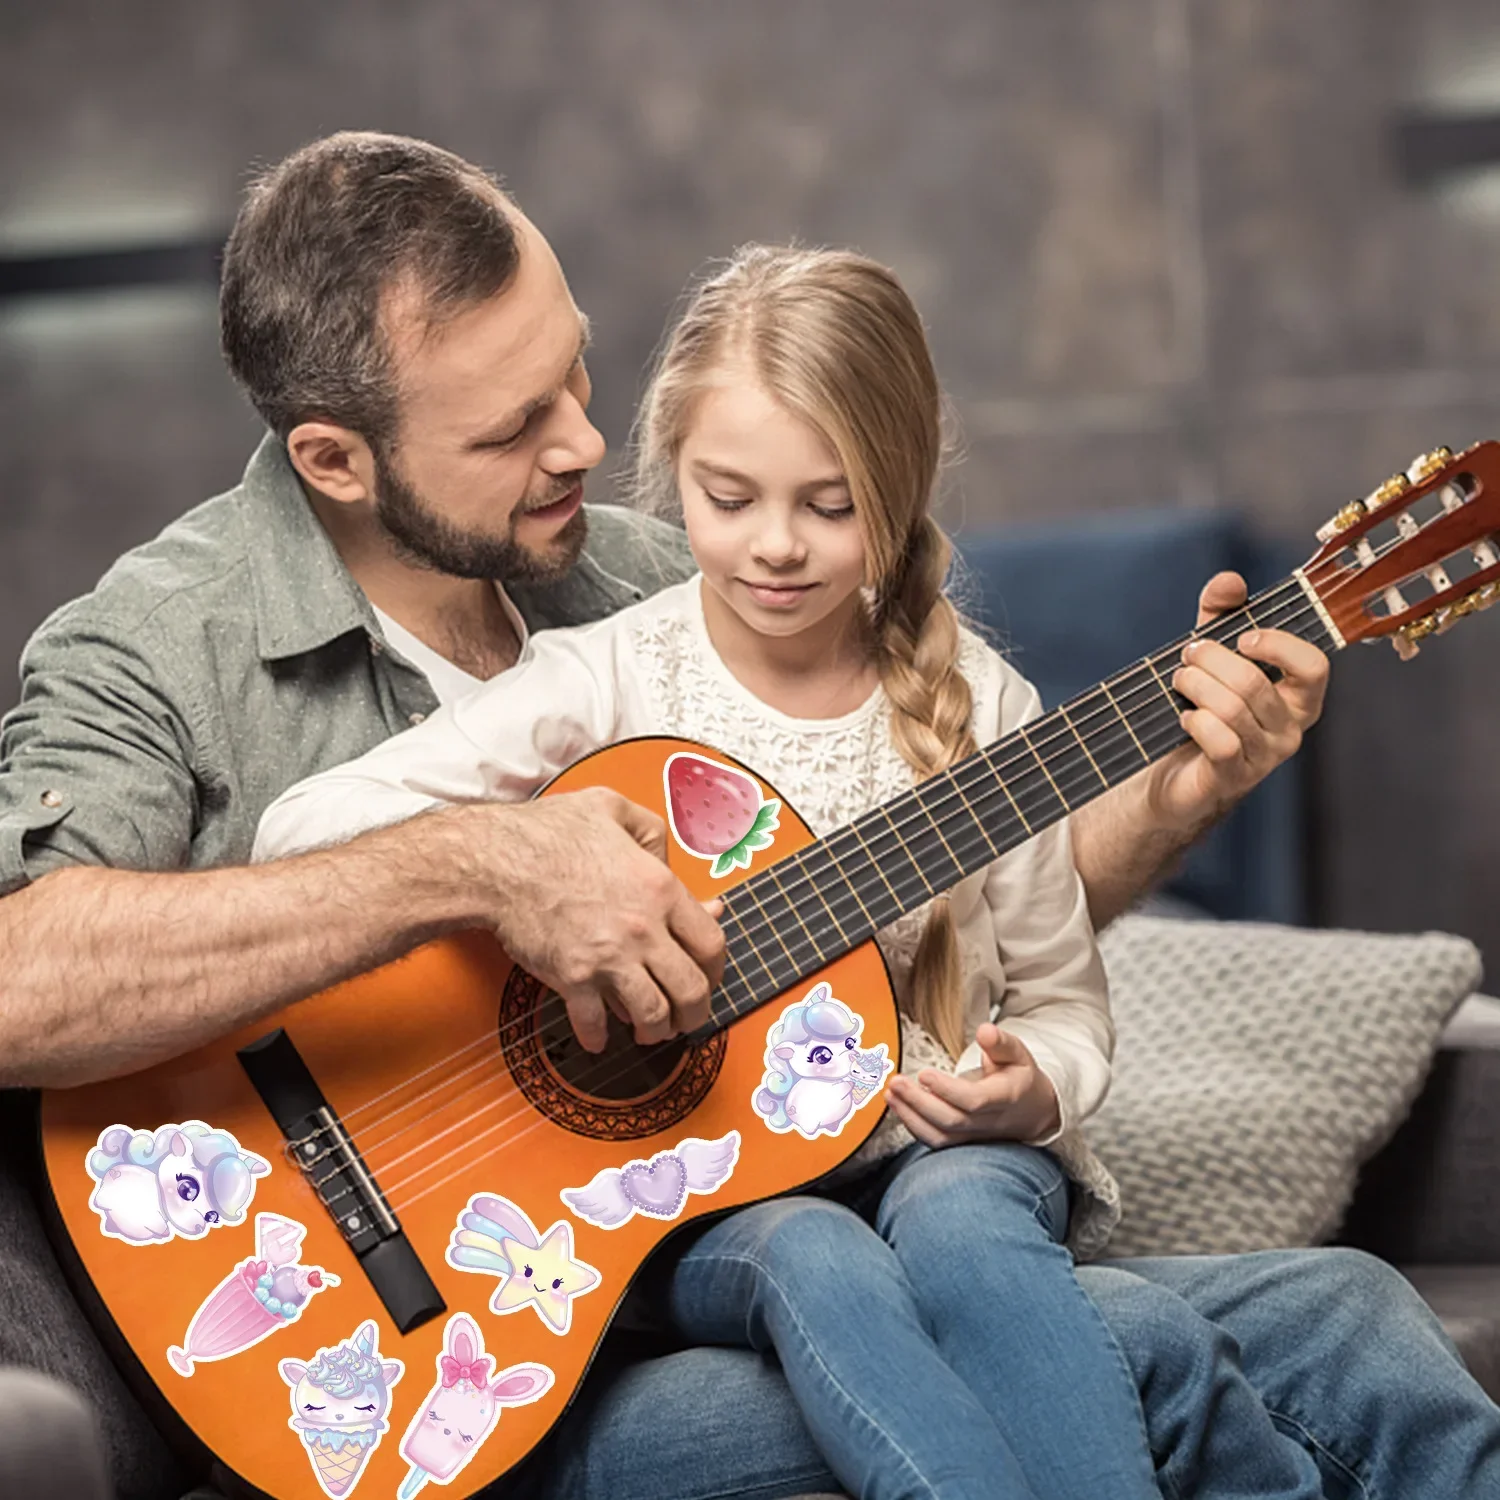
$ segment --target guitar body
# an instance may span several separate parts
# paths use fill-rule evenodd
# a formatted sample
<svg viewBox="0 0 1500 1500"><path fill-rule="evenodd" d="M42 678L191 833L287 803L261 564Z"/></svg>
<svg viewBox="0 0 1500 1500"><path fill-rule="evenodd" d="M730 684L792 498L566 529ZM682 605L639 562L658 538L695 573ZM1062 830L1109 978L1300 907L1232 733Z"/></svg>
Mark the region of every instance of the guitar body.
<svg viewBox="0 0 1500 1500"><path fill-rule="evenodd" d="M651 1251L682 1224L810 1184L841 1163L870 1135L882 1112L882 1083L901 1056L897 1011L879 951L868 941L700 1044L640 1050L620 1031L601 1063L572 1043L560 1008L487 937L474 932L433 944L188 1055L126 1078L45 1094L42 1114L45 1167L63 1229L108 1318L158 1392L222 1464L276 1500L350 1494L409 1496L431 1483L456 1500L501 1477L536 1446L565 1411L632 1280ZM238 1053L283 1028L435 1290L421 1311L394 1317L367 1270L345 1210L369 1207L348 1171L319 1187L320 1168L350 1162L331 1132L286 1137ZM735 768L729 757L682 741L646 738L604 750L571 767L544 795L605 784L667 818L667 762ZM813 840L766 783L741 776L765 809L757 826L773 828L744 866L717 877L674 817L668 859L694 896L707 899ZM858 1020L832 1061L808 1026L840 1003ZM791 1015L780 1082L767 1033L820 984L821 1010ZM876 1059L873 1078L849 1080L849 1059Z"/></svg>

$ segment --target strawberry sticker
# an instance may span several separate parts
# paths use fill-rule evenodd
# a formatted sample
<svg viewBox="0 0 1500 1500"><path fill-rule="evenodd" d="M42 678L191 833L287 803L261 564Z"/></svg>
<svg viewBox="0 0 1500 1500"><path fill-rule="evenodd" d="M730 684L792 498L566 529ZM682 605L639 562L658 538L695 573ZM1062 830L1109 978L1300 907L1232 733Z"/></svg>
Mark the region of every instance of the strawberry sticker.
<svg viewBox="0 0 1500 1500"><path fill-rule="evenodd" d="M756 783L742 772L692 753L676 753L669 757L663 770L670 825L679 846L695 857L712 860L711 876L724 877L737 868L749 868L752 854L772 844L771 831L778 827L779 800L764 800Z"/></svg>

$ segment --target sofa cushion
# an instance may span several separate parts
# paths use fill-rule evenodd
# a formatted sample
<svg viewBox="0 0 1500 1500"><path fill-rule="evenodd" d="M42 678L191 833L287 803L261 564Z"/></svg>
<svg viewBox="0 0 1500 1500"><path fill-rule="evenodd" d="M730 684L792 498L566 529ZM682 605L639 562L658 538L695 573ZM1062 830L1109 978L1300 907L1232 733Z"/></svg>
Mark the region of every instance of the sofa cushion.
<svg viewBox="0 0 1500 1500"><path fill-rule="evenodd" d="M1350 1200L1359 1168L1388 1139L1421 1087L1445 1021L1480 979L1480 960L1472 943L1441 933L1404 936L1299 929L1261 924L1186 922L1136 915L1123 918L1101 936L1118 1035L1113 1088L1088 1135L1120 1183L1124 1215L1107 1252L1117 1256L1228 1252L1322 1243L1334 1233Z"/></svg>

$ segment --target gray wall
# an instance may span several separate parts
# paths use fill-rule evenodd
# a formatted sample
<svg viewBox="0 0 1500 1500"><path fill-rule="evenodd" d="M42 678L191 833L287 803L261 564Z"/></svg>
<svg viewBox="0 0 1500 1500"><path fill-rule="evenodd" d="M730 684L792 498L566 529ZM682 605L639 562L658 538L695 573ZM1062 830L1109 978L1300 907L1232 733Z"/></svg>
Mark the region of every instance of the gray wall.
<svg viewBox="0 0 1500 1500"><path fill-rule="evenodd" d="M1391 110L1407 101L1500 97L1500 19L1491 0L765 0L731 5L695 0L458 0L114 6L55 0L9 11L0 69L0 247L10 249L227 224L245 168L334 127L371 126L425 134L499 169L556 245L600 336L593 361L602 426L615 444L624 437L642 366L677 290L700 260L753 236L853 242L899 267L924 309L969 442L947 511L952 524L1161 504L1233 506L1301 552L1326 514L1437 440L1459 446L1500 429L1500 191L1416 193L1395 180L1385 138ZM0 657L9 661L45 610L89 584L117 552L236 477L256 427L216 361L211 297L181 290L0 306ZM1383 646L1340 661L1317 761L1318 901L1324 920L1377 927L1441 926L1473 935L1500 964L1500 739L1495 670L1500 615L1489 615L1400 665Z"/></svg>

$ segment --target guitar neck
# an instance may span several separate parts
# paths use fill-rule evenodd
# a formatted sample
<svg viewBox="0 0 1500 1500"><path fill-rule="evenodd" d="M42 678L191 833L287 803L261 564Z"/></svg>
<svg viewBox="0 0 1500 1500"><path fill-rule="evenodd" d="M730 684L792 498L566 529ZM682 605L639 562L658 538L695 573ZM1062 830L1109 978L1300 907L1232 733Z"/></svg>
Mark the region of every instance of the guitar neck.
<svg viewBox="0 0 1500 1500"><path fill-rule="evenodd" d="M1170 686L1184 646L1196 638L1230 643L1248 629L1283 629L1330 652L1343 644L1297 573L1231 613L1169 644L1048 713L798 852L769 865L725 894L723 923L727 945L725 977L713 1000L709 1030L721 1029L782 994L905 913L1019 846L1188 740L1179 715L1192 705Z"/></svg>

